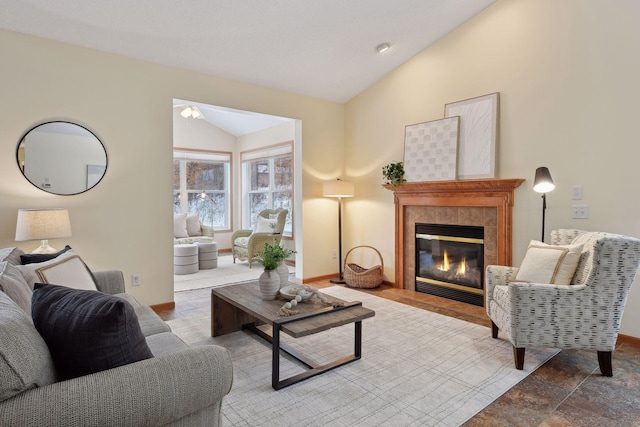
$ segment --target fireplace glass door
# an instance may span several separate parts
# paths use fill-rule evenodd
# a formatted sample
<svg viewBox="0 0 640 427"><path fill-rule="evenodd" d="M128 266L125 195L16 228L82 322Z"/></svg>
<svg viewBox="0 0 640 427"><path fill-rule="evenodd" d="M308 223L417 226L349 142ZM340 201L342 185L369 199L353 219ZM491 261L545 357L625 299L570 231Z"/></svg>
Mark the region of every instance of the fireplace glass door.
<svg viewBox="0 0 640 427"><path fill-rule="evenodd" d="M484 255L484 227L434 224L423 224L417 223L416 228L416 291L423 292L481 306L484 302L483 285Z"/></svg>

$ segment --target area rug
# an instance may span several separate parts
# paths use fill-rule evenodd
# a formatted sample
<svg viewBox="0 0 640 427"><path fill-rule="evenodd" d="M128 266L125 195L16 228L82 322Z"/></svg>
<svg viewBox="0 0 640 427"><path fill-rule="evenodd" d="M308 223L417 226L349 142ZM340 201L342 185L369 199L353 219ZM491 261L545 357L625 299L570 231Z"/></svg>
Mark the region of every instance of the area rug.
<svg viewBox="0 0 640 427"><path fill-rule="evenodd" d="M176 292L214 287L258 279L264 269L260 263L254 262L250 269L247 262L238 260L236 264L233 263L233 257L229 254L225 254L218 257L218 267L214 269L200 270L196 273L183 275L174 275L174 291ZM290 274L295 272L294 268L289 266Z"/></svg>
<svg viewBox="0 0 640 427"><path fill-rule="evenodd" d="M222 408L223 426L236 426L456 426L462 424L528 375L559 351L552 349L527 349L524 371L514 369L512 345L504 339L492 339L489 328L384 299L351 289L334 286L321 291L348 301L362 301L365 307L375 310L375 317L363 321L362 359L278 391L271 388L271 352L267 343L249 332L238 332L214 338L210 337L210 316L176 319L168 322L175 333L191 345L216 344L228 348L232 356L234 368L234 381L231 393L224 398ZM284 334L282 341L322 362L352 353L354 326L350 324L304 338L293 339ZM281 379L302 371L298 364L281 356Z"/></svg>

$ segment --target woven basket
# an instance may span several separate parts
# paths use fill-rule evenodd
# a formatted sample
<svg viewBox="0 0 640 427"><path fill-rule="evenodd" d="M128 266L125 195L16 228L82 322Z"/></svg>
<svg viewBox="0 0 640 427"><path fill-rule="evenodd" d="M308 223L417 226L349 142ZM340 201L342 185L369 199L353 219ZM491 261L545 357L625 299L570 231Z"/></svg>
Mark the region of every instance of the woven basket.
<svg viewBox="0 0 640 427"><path fill-rule="evenodd" d="M371 246L356 246L348 251L345 257L343 279L348 286L356 288L374 288L378 286L382 283L383 279L384 265L382 256L378 250ZM380 260L380 264L370 268L366 268L354 263L348 263L347 260L350 253L356 248L368 248L372 249L377 253Z"/></svg>

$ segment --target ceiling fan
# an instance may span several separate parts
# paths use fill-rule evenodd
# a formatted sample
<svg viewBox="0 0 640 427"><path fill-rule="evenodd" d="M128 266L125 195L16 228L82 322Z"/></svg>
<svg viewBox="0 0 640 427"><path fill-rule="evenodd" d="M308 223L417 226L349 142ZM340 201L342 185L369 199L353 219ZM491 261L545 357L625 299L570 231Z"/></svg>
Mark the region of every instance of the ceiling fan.
<svg viewBox="0 0 640 427"><path fill-rule="evenodd" d="M185 118L204 119L204 117L198 107L190 105L184 104L177 104L172 106L174 107L172 108L183 108L183 109L180 113L181 116Z"/></svg>

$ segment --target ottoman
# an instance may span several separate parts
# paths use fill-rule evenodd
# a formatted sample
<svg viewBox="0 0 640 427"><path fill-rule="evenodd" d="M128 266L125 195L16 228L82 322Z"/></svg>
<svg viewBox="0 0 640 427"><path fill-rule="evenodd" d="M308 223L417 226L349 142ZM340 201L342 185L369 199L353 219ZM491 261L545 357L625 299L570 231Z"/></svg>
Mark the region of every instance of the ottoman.
<svg viewBox="0 0 640 427"><path fill-rule="evenodd" d="M178 244L174 246L174 274L179 275L197 273L199 269L198 252L198 246L195 244Z"/></svg>
<svg viewBox="0 0 640 427"><path fill-rule="evenodd" d="M200 270L217 268L217 264L218 254L217 242L197 242L198 250L198 254L199 266Z"/></svg>

